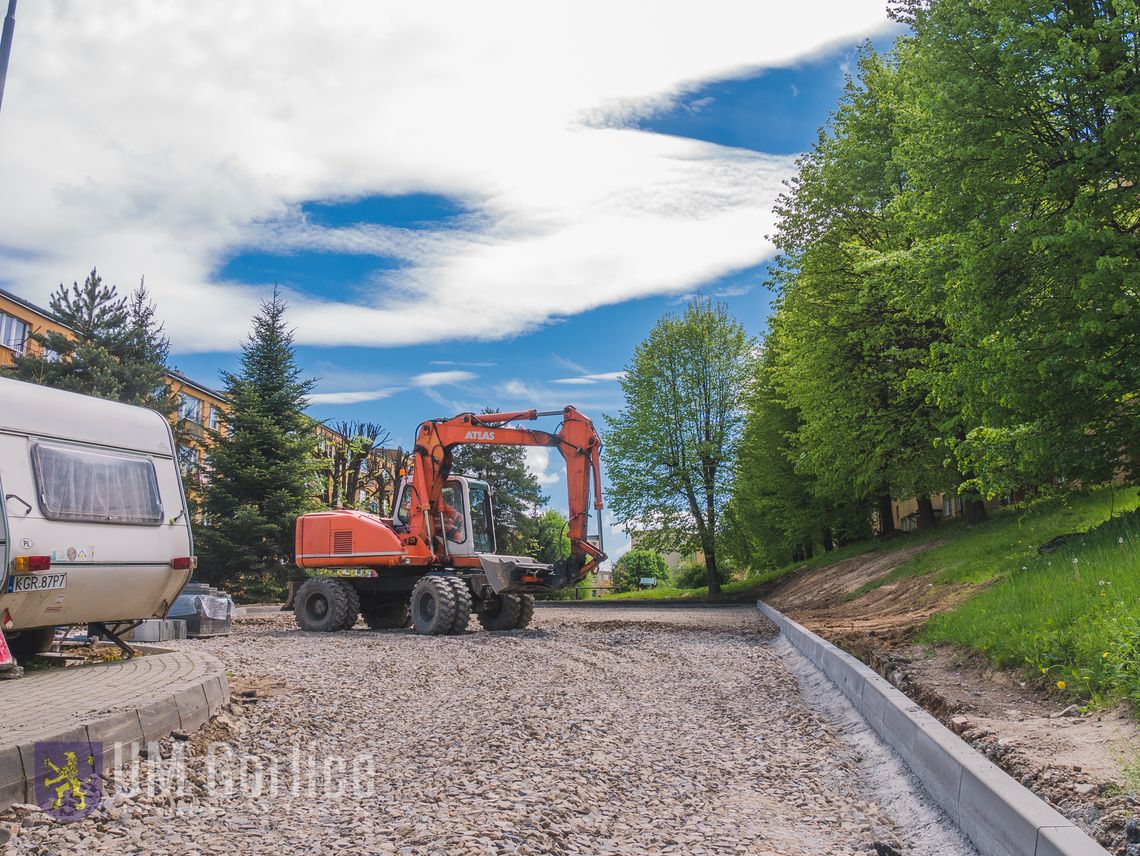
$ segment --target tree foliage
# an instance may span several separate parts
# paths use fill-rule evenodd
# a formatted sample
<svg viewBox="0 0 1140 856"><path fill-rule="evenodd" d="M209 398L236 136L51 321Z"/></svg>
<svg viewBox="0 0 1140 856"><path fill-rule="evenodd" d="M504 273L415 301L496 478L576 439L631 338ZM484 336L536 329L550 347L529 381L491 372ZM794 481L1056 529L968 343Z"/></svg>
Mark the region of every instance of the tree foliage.
<svg viewBox="0 0 1140 856"><path fill-rule="evenodd" d="M746 400L746 424L734 471L732 497L725 514L724 541L730 557L741 566L772 569L809 557L818 543L829 547L870 535L870 510L868 502L857 500L853 492L822 490L811 469L798 468L800 417L775 386L777 370L773 340L770 336Z"/></svg>
<svg viewBox="0 0 1140 856"><path fill-rule="evenodd" d="M948 488L964 498L968 519L980 519L981 499L1074 477L1086 485L1117 476L1136 482L1140 425L1140 300L1140 189L1135 178L1140 166L1140 48L1136 36L1140 15L1134 1L1066 2L1059 0L905 0L892 10L910 29L885 56L866 48L841 102L777 206L776 310L753 394L728 519L753 523L747 537L728 536L733 552L753 562L776 562L838 534L818 530L820 520L843 520L842 502L855 505L849 523L874 499L885 525L891 500L918 496L927 523L935 519L926 494Z"/></svg>
<svg viewBox="0 0 1140 856"><path fill-rule="evenodd" d="M964 434L948 438L978 488L990 494L1064 475L1095 483L1122 467L1135 479L1140 423L1140 361L1135 358L1140 342L1140 184L1140 46L1137 35L1140 14L1133 0L1094 2L995 0L982 4L955 1L899 4L895 11L915 32L897 47L900 66L907 70L908 127L900 152L909 172L908 210L916 245L913 267L928 285L917 297L948 321L952 334L937 346L938 368L932 387L941 406L961 412Z"/></svg>
<svg viewBox="0 0 1140 856"><path fill-rule="evenodd" d="M633 549L624 554L614 563L612 579L615 592L635 591L641 588L640 579L649 578L665 582L669 580L669 570L662 556L657 551L649 549Z"/></svg>
<svg viewBox="0 0 1140 856"><path fill-rule="evenodd" d="M33 332L30 337L43 349L43 353L28 353L15 359L12 374L18 379L158 410L167 416L174 411L175 403L166 384L166 364L170 347L143 282L127 297L120 296L116 286L104 284L96 269L92 269L82 286L76 282L69 288L61 284L51 297L49 306L53 316L73 331L71 336L58 332Z"/></svg>
<svg viewBox="0 0 1140 856"><path fill-rule="evenodd" d="M320 467L321 499L329 508L341 507L372 511L379 514L390 513L399 460L382 460L382 453L391 439L390 434L380 424L364 421L342 421L331 427L336 436L322 436L318 446L317 459Z"/></svg>
<svg viewBox="0 0 1140 856"><path fill-rule="evenodd" d="M531 528L532 532L531 547L527 554L538 562L546 564L552 564L568 557L571 552L571 544L568 532L568 522L566 516L556 510L550 509L534 518Z"/></svg>
<svg viewBox="0 0 1140 856"><path fill-rule="evenodd" d="M703 551L711 594L719 591L716 541L720 516L730 492L731 468L742 425L742 404L756 345L722 305L697 297L680 316L668 315L658 321L645 341L639 344L622 380L624 408L617 417L607 417L608 430L603 451L611 484L609 499L618 520L637 523L653 546L685 552Z"/></svg>
<svg viewBox="0 0 1140 856"><path fill-rule="evenodd" d="M232 406L223 419L224 430L213 433L208 459L210 474L203 488L202 508L206 519L198 535L203 575L247 600L279 597L289 576L292 562L295 517L313 508L312 484L316 469L313 459L315 437L310 420L303 413L313 381L304 378L296 364L291 333L285 326L286 303L276 291L253 319L253 330L243 347L240 373L223 373L226 394Z"/></svg>

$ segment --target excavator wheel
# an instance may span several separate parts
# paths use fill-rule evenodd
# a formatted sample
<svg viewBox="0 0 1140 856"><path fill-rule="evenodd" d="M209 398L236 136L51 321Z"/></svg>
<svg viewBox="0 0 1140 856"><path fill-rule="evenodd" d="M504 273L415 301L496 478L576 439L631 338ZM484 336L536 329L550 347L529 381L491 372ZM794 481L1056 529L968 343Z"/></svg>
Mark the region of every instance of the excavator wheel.
<svg viewBox="0 0 1140 856"><path fill-rule="evenodd" d="M448 578L456 597L456 611L455 618L449 633L453 635L462 635L466 632L473 606L471 592L465 580L460 577L450 577Z"/></svg>
<svg viewBox="0 0 1140 856"><path fill-rule="evenodd" d="M407 628L410 624L410 611L408 602L389 604L373 608L362 608L362 615L370 630L382 630Z"/></svg>
<svg viewBox="0 0 1140 856"><path fill-rule="evenodd" d="M455 590L445 576L429 575L421 578L414 587L410 601L410 607L412 626L415 632L425 635L442 635L450 633L455 621L457 610Z"/></svg>
<svg viewBox="0 0 1140 856"><path fill-rule="evenodd" d="M478 619L485 630L491 631L510 630L515 629L520 617L521 603L519 596L511 594L493 595L482 603L478 613Z"/></svg>
<svg viewBox="0 0 1140 856"><path fill-rule="evenodd" d="M322 632L334 632L343 628L349 613L349 601L345 586L338 580L326 577L315 577L306 581L297 592L294 601L294 612L297 623L302 630Z"/></svg>
<svg viewBox="0 0 1140 856"><path fill-rule="evenodd" d="M338 580L339 583L346 593L347 601L347 611L341 630L351 630L358 620L360 612L360 600L358 592L352 584L346 580Z"/></svg>
<svg viewBox="0 0 1140 856"><path fill-rule="evenodd" d="M523 594L518 596L520 603L519 615L515 625L515 629L524 629L529 626L533 618L535 606L534 595Z"/></svg>

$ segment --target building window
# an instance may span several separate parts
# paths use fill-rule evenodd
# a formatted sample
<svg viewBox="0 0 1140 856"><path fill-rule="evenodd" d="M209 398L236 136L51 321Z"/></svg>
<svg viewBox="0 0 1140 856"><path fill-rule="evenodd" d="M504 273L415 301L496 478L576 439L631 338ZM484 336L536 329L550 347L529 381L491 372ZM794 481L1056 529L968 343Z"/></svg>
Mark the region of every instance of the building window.
<svg viewBox="0 0 1140 856"><path fill-rule="evenodd" d="M27 323L6 313L0 313L0 345L10 349L20 354L24 353L26 345L28 330Z"/></svg>
<svg viewBox="0 0 1140 856"><path fill-rule="evenodd" d="M179 393L178 412L179 419L201 424L201 401L183 392Z"/></svg>
<svg viewBox="0 0 1140 856"><path fill-rule="evenodd" d="M180 470L184 476L189 476L194 474L198 467L199 461L197 450L193 447L185 445L178 445L178 457Z"/></svg>
<svg viewBox="0 0 1140 856"><path fill-rule="evenodd" d="M220 417L220 412L218 406L215 404L211 404L209 412L209 423L208 427L213 431L217 431L219 427Z"/></svg>
<svg viewBox="0 0 1140 856"><path fill-rule="evenodd" d="M32 458L41 507L45 517L51 520L157 525L164 519L154 465L148 458L37 443L32 446Z"/></svg>
<svg viewBox="0 0 1140 856"><path fill-rule="evenodd" d="M47 347L43 347L41 357L43 361L55 363L60 361L61 358L59 352Z"/></svg>

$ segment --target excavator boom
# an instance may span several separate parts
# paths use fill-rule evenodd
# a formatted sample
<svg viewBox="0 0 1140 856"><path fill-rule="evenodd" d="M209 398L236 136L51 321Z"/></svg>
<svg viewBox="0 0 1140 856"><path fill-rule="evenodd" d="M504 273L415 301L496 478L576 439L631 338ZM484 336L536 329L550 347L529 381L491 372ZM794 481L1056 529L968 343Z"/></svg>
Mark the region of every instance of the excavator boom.
<svg viewBox="0 0 1140 856"><path fill-rule="evenodd" d="M480 556L481 565L496 593L545 588L555 589L578 582L605 560L605 553L587 539L591 494L601 532L600 439L590 420L570 405L556 412L531 410L483 414L465 413L451 418L425 421L417 430L412 478L409 523L410 535L419 543L431 546L434 562L445 562L444 508L442 492L452 467L452 449L461 444L555 447L566 463L568 502L568 531L571 547L570 557L550 568L513 557ZM557 415L563 417L558 432L552 433L508 424Z"/></svg>

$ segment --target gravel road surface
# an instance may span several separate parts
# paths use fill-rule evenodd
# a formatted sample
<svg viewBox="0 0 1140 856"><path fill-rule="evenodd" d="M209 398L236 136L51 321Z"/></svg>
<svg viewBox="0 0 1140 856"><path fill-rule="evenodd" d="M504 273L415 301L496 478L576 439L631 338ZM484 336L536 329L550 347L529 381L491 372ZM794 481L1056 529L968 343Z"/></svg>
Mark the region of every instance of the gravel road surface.
<svg viewBox="0 0 1140 856"><path fill-rule="evenodd" d="M924 803L881 747L872 745L824 686L810 676L754 608L637 610L540 609L529 630L493 634L474 628L462 637L419 637L403 631L303 634L286 614L239 619L230 637L180 643L221 656L232 673L235 701L217 721L188 742L174 741L110 782L101 806L85 819L62 825L28 809L12 809L1 818L14 833L8 853L308 854L313 853L686 853L871 854L879 841L906 853L967 853L954 831ZM257 701L240 703L243 690Z"/></svg>

